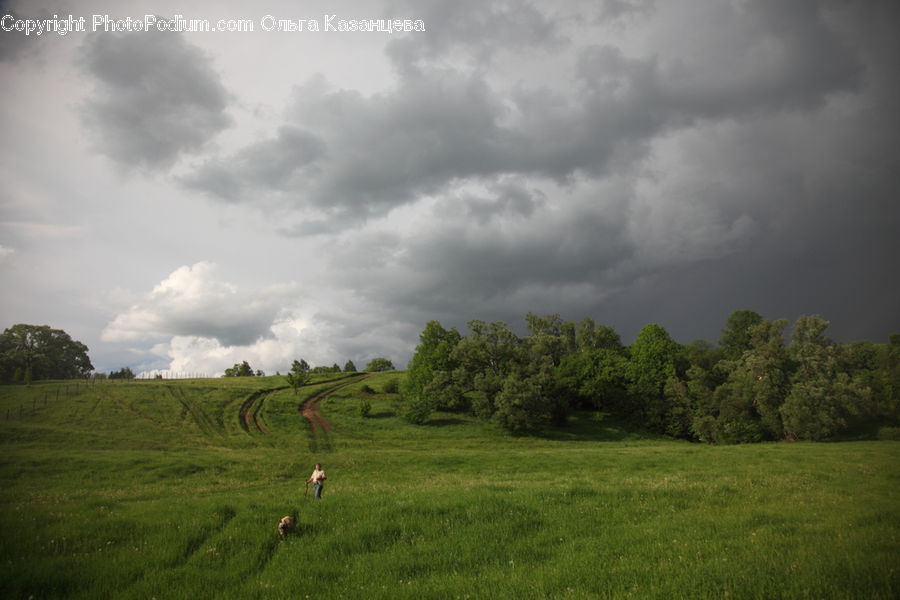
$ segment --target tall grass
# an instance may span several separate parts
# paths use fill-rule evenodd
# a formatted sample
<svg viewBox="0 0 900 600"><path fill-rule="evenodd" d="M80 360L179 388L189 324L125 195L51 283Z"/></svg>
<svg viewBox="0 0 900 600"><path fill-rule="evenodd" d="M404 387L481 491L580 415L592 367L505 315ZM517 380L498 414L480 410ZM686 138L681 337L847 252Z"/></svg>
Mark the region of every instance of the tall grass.
<svg viewBox="0 0 900 600"><path fill-rule="evenodd" d="M379 391L396 373L360 378L319 402L333 429L313 435L298 413L301 401L340 382L313 384L296 395L275 378L83 384L55 397L62 383L0 389L0 438L0 598L676 598L896 598L898 594L900 444L890 441L825 444L768 444L719 447L643 438L598 415L579 415L569 427L533 437L511 437L460 415L443 414L421 428L405 424L396 415L396 394L360 394L364 385ZM238 414L246 398L265 389L259 411L266 433L242 427ZM304 483L314 462L322 462L329 476L322 501L313 500ZM299 516L299 532L280 541L275 528L279 518L293 512ZM357 408L363 398L373 406L367 418Z"/></svg>

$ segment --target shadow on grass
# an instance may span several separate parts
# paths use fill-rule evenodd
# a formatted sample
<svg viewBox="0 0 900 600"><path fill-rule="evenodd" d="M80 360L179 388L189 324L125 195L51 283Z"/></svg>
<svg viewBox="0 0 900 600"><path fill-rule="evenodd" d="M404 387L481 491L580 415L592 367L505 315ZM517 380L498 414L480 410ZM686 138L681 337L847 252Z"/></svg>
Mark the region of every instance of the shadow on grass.
<svg viewBox="0 0 900 600"><path fill-rule="evenodd" d="M670 438L641 430L632 425L614 418L606 413L583 411L571 414L565 426L556 427L539 432L534 436L544 439L558 441L632 441L665 440Z"/></svg>
<svg viewBox="0 0 900 600"><path fill-rule="evenodd" d="M430 419L424 424L427 426L442 427L463 425L467 424L467 421L463 419L450 417L445 417L447 418Z"/></svg>
<svg viewBox="0 0 900 600"><path fill-rule="evenodd" d="M373 412L368 415L368 418L373 419L380 419L389 418L397 416L395 412L391 411L381 411L377 412Z"/></svg>

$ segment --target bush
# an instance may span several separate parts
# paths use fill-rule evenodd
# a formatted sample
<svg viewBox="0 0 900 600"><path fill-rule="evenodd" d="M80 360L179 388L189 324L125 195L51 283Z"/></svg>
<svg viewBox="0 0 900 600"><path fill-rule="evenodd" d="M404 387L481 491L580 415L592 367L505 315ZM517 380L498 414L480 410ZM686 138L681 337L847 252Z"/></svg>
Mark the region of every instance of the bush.
<svg viewBox="0 0 900 600"><path fill-rule="evenodd" d="M388 371L396 369L390 360L382 357L378 357L371 360L366 367L365 371L369 372L373 372Z"/></svg>
<svg viewBox="0 0 900 600"><path fill-rule="evenodd" d="M374 389L369 386L368 384L364 384L359 390L359 394L364 395L372 395L376 393Z"/></svg>
<svg viewBox="0 0 900 600"><path fill-rule="evenodd" d="M392 394L399 393L399 383L395 378L390 380L386 381L383 387L383 392L387 394Z"/></svg>
<svg viewBox="0 0 900 600"><path fill-rule="evenodd" d="M363 399L360 403L358 408L359 414L362 418L366 418L370 415L371 411L371 403L367 399Z"/></svg>
<svg viewBox="0 0 900 600"><path fill-rule="evenodd" d="M420 425L424 424L430 417L432 411L432 407L427 397L420 396L408 402L403 411L403 418L411 424Z"/></svg>
<svg viewBox="0 0 900 600"><path fill-rule="evenodd" d="M900 441L900 427L882 427L878 429L877 438L880 440L887 440Z"/></svg>

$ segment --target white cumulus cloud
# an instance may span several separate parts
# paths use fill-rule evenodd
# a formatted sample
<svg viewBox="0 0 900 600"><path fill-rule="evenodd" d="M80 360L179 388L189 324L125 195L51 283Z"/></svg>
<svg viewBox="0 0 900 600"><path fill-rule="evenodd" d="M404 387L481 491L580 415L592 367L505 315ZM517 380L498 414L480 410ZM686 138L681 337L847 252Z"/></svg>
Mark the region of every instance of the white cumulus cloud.
<svg viewBox="0 0 900 600"><path fill-rule="evenodd" d="M204 261L178 268L125 311L117 315L107 326L102 335L104 341L127 341L182 336L215 340L223 346L246 346L273 336L272 325L283 318L298 301L298 288L293 284L284 284L257 290L243 290L231 283L218 279L214 263Z"/></svg>

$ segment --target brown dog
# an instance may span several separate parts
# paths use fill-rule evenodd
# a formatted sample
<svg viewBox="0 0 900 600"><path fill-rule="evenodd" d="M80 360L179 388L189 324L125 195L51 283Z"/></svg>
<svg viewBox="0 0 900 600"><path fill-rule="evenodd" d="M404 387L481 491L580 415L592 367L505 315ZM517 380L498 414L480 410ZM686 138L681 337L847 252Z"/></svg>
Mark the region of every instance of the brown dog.
<svg viewBox="0 0 900 600"><path fill-rule="evenodd" d="M284 516L280 521L278 525L278 532L283 539L287 535L295 530L296 526L296 518L289 516Z"/></svg>

